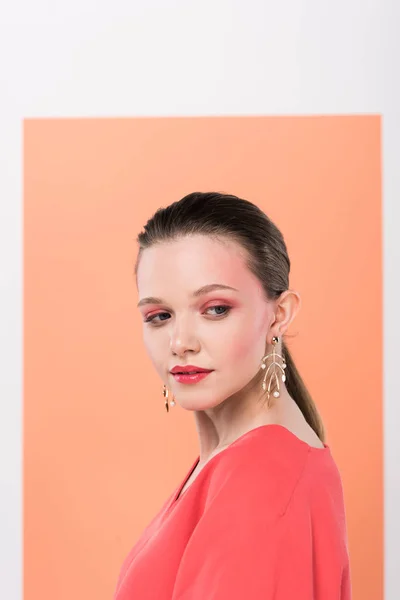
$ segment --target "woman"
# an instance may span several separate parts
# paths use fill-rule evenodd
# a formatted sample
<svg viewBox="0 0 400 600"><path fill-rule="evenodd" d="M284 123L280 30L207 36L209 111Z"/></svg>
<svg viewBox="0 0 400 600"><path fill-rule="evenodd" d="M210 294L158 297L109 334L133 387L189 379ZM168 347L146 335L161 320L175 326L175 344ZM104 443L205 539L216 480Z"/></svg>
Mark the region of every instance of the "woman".
<svg viewBox="0 0 400 600"><path fill-rule="evenodd" d="M178 487L162 507L123 562L114 600L349 600L351 596L346 525L341 479L325 437L319 414L297 370L283 338L300 307L300 295L289 288L290 262L282 233L256 205L235 196L216 193L193 193L155 213L138 237L140 247L135 271L146 350L163 383L166 409L176 401L183 409L193 411L199 440L199 455Z"/></svg>

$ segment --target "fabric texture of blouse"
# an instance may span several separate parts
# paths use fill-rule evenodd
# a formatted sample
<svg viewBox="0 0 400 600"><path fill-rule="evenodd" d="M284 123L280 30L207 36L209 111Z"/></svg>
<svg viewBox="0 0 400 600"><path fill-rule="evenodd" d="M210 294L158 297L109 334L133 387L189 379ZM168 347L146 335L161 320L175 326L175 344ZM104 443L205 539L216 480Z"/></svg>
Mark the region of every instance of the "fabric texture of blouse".
<svg viewBox="0 0 400 600"><path fill-rule="evenodd" d="M184 479L146 528L123 562L113 600L351 600L351 588L346 520L341 477L328 445L318 449L310 446L281 425L263 425L250 430L208 461L188 488L178 495L198 463L198 457Z"/></svg>

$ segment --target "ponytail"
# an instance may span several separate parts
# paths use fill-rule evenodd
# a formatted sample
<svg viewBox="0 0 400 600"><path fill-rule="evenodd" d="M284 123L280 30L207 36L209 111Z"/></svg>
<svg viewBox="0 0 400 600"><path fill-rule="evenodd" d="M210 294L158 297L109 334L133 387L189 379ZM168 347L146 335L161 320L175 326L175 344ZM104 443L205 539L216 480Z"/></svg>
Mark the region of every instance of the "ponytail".
<svg viewBox="0 0 400 600"><path fill-rule="evenodd" d="M326 441L324 426L322 420L315 404L303 381L302 377L297 369L293 359L288 348L284 342L282 342L282 350L287 366L285 370L286 380L285 384L289 395L293 398L303 414L306 420L318 436L322 442Z"/></svg>

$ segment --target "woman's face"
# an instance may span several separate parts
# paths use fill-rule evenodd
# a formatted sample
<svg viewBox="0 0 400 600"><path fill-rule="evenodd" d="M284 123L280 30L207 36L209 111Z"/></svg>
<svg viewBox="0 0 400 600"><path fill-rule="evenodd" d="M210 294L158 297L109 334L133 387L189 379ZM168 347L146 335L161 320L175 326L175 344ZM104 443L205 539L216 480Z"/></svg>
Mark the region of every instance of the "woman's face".
<svg viewBox="0 0 400 600"><path fill-rule="evenodd" d="M143 251L138 267L137 281L140 304L139 308L143 321L143 336L146 349L156 370L182 407L189 410L203 410L214 407L246 386L260 370L260 362L265 353L266 338L270 323L274 320L273 304L266 301L260 281L248 270L244 260L244 251L237 243L225 240L221 242L199 235L182 238L177 241L156 245ZM181 366L190 365L213 370L208 376L194 384L179 383L169 371L177 365ZM228 286L236 289L212 289L205 293L195 294L198 289L213 284Z"/></svg>

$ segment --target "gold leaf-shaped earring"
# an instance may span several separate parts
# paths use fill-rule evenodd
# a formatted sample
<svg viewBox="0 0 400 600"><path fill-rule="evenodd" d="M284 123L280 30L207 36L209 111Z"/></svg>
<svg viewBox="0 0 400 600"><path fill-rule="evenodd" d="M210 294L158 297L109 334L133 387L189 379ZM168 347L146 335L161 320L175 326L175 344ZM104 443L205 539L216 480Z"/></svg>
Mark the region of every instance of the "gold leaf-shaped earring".
<svg viewBox="0 0 400 600"><path fill-rule="evenodd" d="M273 382L275 385L275 389L272 395L276 398L280 398L280 391L279 374L283 383L286 379L285 370L287 366L284 358L274 350L279 341L279 338L274 336L272 340L273 347L272 352L263 357L261 361L261 369L266 370L262 385L263 390L267 392L267 398L269 403L271 393L271 389ZM266 364L270 358L271 360L269 365ZM266 381L269 375L269 379L268 386Z"/></svg>
<svg viewBox="0 0 400 600"><path fill-rule="evenodd" d="M173 394L172 397L170 404L169 401L169 391L164 383L163 390L163 396L165 399L165 408L168 413L169 411L169 406L173 407L175 404L175 400Z"/></svg>

